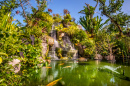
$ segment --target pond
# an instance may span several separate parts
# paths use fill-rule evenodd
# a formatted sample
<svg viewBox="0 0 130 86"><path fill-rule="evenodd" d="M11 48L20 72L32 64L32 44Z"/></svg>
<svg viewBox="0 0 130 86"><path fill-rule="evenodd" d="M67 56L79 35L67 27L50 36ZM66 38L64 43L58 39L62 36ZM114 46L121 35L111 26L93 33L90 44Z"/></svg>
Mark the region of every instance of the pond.
<svg viewBox="0 0 130 86"><path fill-rule="evenodd" d="M55 84L54 86L129 86L130 84L130 66L128 66L116 64L106 62L98 61L99 60L91 61L91 60L87 62L79 62L75 60L76 61L52 61L49 67L43 67L40 69L36 70L37 73L32 77L31 76L30 81L26 82L26 85L29 86L52 86L54 84Z"/></svg>

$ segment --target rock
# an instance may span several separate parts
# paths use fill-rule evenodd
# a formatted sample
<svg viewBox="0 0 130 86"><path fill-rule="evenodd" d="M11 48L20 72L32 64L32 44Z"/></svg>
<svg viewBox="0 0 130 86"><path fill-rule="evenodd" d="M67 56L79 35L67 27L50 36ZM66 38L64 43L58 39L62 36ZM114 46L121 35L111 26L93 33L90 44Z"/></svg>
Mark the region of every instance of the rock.
<svg viewBox="0 0 130 86"><path fill-rule="evenodd" d="M82 55L84 54L83 46L80 44L77 45L79 52L79 54Z"/></svg>
<svg viewBox="0 0 130 86"><path fill-rule="evenodd" d="M67 56L69 56L73 58L74 59L76 59L78 57L77 53L78 55L78 50L72 50L72 49L68 51Z"/></svg>
<svg viewBox="0 0 130 86"><path fill-rule="evenodd" d="M14 72L17 73L19 72L21 67L20 60L16 59L14 59L8 63L10 64L8 65L12 65L14 68Z"/></svg>
<svg viewBox="0 0 130 86"><path fill-rule="evenodd" d="M81 62L87 61L87 59L83 57L80 57L78 60Z"/></svg>
<svg viewBox="0 0 130 86"><path fill-rule="evenodd" d="M47 37L49 46L50 45L54 45L54 39L52 37L48 36Z"/></svg>
<svg viewBox="0 0 130 86"><path fill-rule="evenodd" d="M65 37L65 33L61 32L60 34L59 32L59 37L61 37L61 39L64 35Z"/></svg>
<svg viewBox="0 0 130 86"><path fill-rule="evenodd" d="M48 59L47 61L50 65L51 62L52 61Z"/></svg>
<svg viewBox="0 0 130 86"><path fill-rule="evenodd" d="M98 54L96 54L94 59L98 60L102 60L103 59L102 55Z"/></svg>
<svg viewBox="0 0 130 86"><path fill-rule="evenodd" d="M45 57L48 49L47 45L49 45L47 43L43 42L41 43L42 49L42 56Z"/></svg>
<svg viewBox="0 0 130 86"><path fill-rule="evenodd" d="M41 63L45 62L44 63L47 61L45 60L41 57L39 57L40 64Z"/></svg>
<svg viewBox="0 0 130 86"><path fill-rule="evenodd" d="M106 58L104 59L111 61L115 61L115 56L113 55L109 55L104 57Z"/></svg>

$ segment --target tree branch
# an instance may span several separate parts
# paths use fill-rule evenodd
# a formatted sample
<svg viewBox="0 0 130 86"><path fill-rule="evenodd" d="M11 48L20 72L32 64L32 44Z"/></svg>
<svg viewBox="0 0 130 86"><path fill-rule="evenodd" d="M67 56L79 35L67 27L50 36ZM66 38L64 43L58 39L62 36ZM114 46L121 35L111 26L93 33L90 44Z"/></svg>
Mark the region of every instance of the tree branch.
<svg viewBox="0 0 130 86"><path fill-rule="evenodd" d="M99 0L97 0L97 5L96 3L95 10L98 5Z"/></svg>
<svg viewBox="0 0 130 86"><path fill-rule="evenodd" d="M24 17L26 18L27 24L28 26L28 19L26 15L25 11L23 7L23 5L21 1L22 0L20 0L20 4L23 10Z"/></svg>
<svg viewBox="0 0 130 86"><path fill-rule="evenodd" d="M33 19L35 15L40 11L41 7L39 7L37 11L36 11L32 17ZM45 4L45 0L44 1L44 2L41 6Z"/></svg>
<svg viewBox="0 0 130 86"><path fill-rule="evenodd" d="M89 11L89 15L90 13L90 7L89 9L90 4L84 3L86 4Z"/></svg>
<svg viewBox="0 0 130 86"><path fill-rule="evenodd" d="M37 1L38 5L38 11L40 9L39 6L39 0Z"/></svg>
<svg viewBox="0 0 130 86"><path fill-rule="evenodd" d="M103 14L111 19L111 22L115 24L118 28L120 32L120 36L121 35L123 34L122 30L120 26L117 22L118 21L115 21L107 12L106 14L105 8L105 4L100 0L99 1L103 6Z"/></svg>

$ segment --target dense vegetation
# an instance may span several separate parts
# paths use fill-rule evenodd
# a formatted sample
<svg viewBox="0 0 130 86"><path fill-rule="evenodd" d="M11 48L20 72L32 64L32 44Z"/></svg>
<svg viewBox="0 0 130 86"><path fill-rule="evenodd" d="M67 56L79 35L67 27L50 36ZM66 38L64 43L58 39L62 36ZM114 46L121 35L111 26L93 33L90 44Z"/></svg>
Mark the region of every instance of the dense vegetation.
<svg viewBox="0 0 130 86"><path fill-rule="evenodd" d="M130 55L130 28L128 27L129 23L130 16L122 12L121 11L121 7L124 1L125 0L110 0L108 7L105 3L107 1L105 0L93 0L97 2L97 3L95 7L90 6L89 4L85 3L84 9L79 12L80 13L84 14L84 16L80 17L80 21L79 22L83 27L85 30L81 29L80 26L75 23L75 19L71 17L70 12L66 9L64 9L64 16L62 17L58 14L49 15L52 11L50 8L46 13L45 10L47 6L47 1L45 0L35 0L37 1L38 9L33 7L31 7L32 11L31 13L26 13L26 8L29 2L28 0L4 0L0 2L0 74L0 81L1 85L22 85L26 83L21 81L28 77L33 75L33 71L38 69L37 68L37 64L41 63L41 60L39 60L39 57L42 57L42 59L48 59L47 54L44 56L42 56L42 48L41 44L44 37L45 36L49 36L49 34L51 30L53 24L58 24L58 26L55 26L55 30L56 28L58 34L63 33L67 33L71 39L72 43L74 43L76 48L80 50L79 55L86 58L93 58L97 56L97 54L99 54L103 56L108 56L110 57L115 56L117 60L117 58L128 58ZM11 22L16 20L14 18L13 20L13 15L12 13L14 9L19 8L17 7L22 7L22 12L16 10L16 14L21 14L25 20L23 21L27 24L23 26L19 21L17 21L17 25ZM101 10L101 14L109 18L103 23L102 22L102 17L96 16L98 17L93 17L95 9L96 9L98 4L100 4L99 6L99 10ZM16 61L16 59L20 60L20 64L17 64L21 66L20 71L21 72L15 73L14 72L15 66L12 65L8 66L10 62L14 60L15 59ZM44 60L43 60L42 65L46 65L47 67L48 61ZM63 38L59 36L59 41ZM28 67L34 69L27 70Z"/></svg>

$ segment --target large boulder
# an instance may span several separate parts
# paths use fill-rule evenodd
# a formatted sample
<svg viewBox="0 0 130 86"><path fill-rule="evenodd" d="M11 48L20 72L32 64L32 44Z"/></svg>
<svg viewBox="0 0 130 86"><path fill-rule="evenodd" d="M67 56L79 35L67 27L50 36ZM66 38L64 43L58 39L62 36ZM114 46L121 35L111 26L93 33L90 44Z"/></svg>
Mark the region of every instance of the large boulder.
<svg viewBox="0 0 130 86"><path fill-rule="evenodd" d="M94 59L98 60L102 60L103 59L102 55L98 54L96 54Z"/></svg>
<svg viewBox="0 0 130 86"><path fill-rule="evenodd" d="M107 55L109 56L105 56L105 59L109 61L115 61L115 56L113 55Z"/></svg>
<svg viewBox="0 0 130 86"><path fill-rule="evenodd" d="M41 44L42 48L42 57L45 57L48 50L47 44L48 45L46 42L42 42Z"/></svg>
<svg viewBox="0 0 130 86"><path fill-rule="evenodd" d="M87 59L83 57L81 57L77 60L81 62L87 61Z"/></svg>
<svg viewBox="0 0 130 86"><path fill-rule="evenodd" d="M50 45L54 45L54 38L50 37L51 36L46 36L46 37L48 40L48 44Z"/></svg>
<svg viewBox="0 0 130 86"><path fill-rule="evenodd" d="M12 65L14 69L12 70L16 73L18 73L19 72L21 67L20 60L16 59L11 60L13 61L9 61L9 65Z"/></svg>

